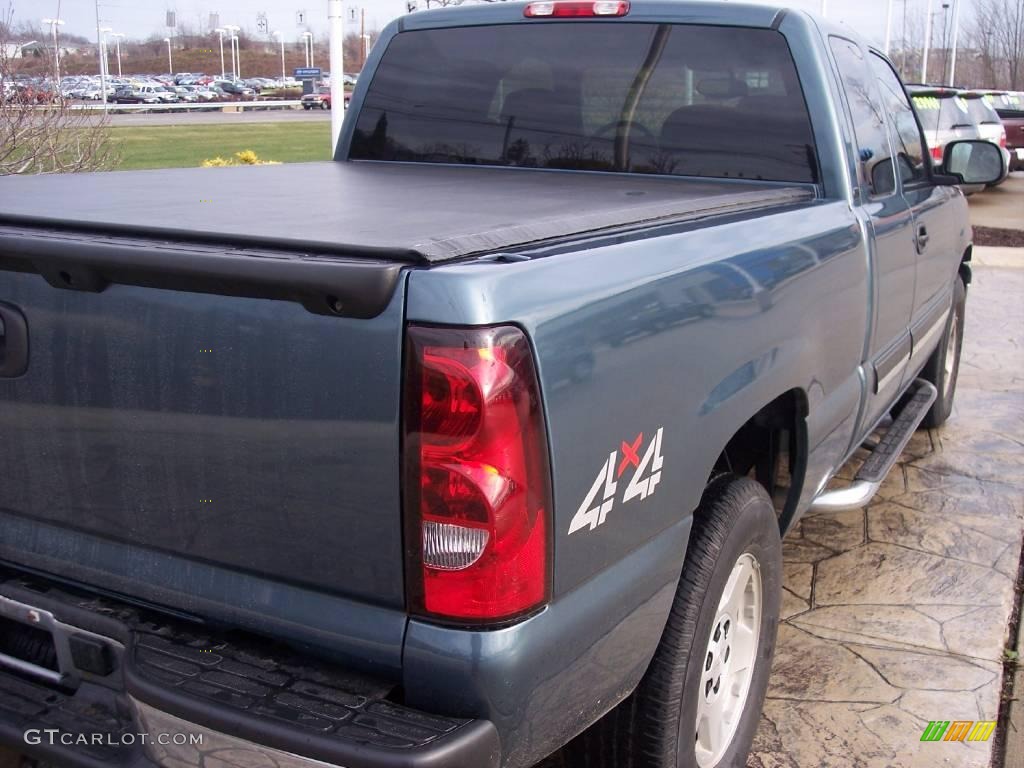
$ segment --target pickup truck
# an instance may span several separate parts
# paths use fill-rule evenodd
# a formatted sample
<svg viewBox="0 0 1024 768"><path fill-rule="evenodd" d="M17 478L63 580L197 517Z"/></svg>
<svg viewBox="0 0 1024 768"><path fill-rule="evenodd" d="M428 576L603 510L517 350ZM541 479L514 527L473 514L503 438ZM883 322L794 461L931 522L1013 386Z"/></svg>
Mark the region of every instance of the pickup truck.
<svg viewBox="0 0 1024 768"><path fill-rule="evenodd" d="M1010 92L997 95L993 97L997 113L1002 121L1006 134L1006 147L1010 154L1010 171L1024 170L1024 93L1016 92Z"/></svg>
<svg viewBox="0 0 1024 768"><path fill-rule="evenodd" d="M331 162L1 179L0 196L0 740L40 760L71 766L336 765L352 768L527 768L557 751L580 764L707 767L745 764L767 687L780 608L782 536L807 512L865 505L917 426L939 427L953 408L972 247L961 183L989 183L1002 169L997 147L982 141L949 141L937 173L906 92L886 58L842 27L781 7L652 0L542 0L420 12L392 22L372 50ZM829 483L863 443L854 481Z"/></svg>

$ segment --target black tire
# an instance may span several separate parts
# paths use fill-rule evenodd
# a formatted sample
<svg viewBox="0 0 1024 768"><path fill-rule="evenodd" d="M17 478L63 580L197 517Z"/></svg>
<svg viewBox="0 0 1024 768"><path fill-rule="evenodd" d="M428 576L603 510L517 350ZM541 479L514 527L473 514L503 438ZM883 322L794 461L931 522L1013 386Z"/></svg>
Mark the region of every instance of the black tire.
<svg viewBox="0 0 1024 768"><path fill-rule="evenodd" d="M705 656L718 616L719 602L734 565L743 554L752 554L760 566L762 597L759 639L746 701L728 747L715 764L716 768L744 767L759 721L770 674L781 601L782 565L780 534L775 510L765 489L752 479L724 473L709 484L696 511L688 551L672 609L658 649L640 685L630 697L570 745L566 755L569 765L648 768L698 768L695 746L698 699L702 691Z"/></svg>
<svg viewBox="0 0 1024 768"><path fill-rule="evenodd" d="M961 356L966 302L966 286L959 276L955 279L952 308L943 333L937 346L922 371L921 377L930 382L937 388L938 394L931 408L920 424L925 428L938 428L946 422L952 411ZM951 352L953 359L947 370L947 362Z"/></svg>
<svg viewBox="0 0 1024 768"><path fill-rule="evenodd" d="M330 107L329 103L325 101L320 101L320 106L321 110L328 110Z"/></svg>

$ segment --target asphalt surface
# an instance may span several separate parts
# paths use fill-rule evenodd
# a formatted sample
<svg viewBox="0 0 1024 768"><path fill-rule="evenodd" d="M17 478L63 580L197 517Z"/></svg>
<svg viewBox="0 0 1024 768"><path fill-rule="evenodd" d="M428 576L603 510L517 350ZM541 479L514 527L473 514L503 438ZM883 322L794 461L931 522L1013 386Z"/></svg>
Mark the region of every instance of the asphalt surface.
<svg viewBox="0 0 1024 768"><path fill-rule="evenodd" d="M1024 230L1024 171L1019 171L1012 174L1004 183L999 186L974 195L969 198L971 225L976 226Z"/></svg>
<svg viewBox="0 0 1024 768"><path fill-rule="evenodd" d="M282 122L324 122L330 120L331 111L315 109L309 110L298 108L281 108L269 110L228 112L209 110L192 112L180 111L158 112L139 112L110 114L111 125L118 127L138 126L222 124Z"/></svg>

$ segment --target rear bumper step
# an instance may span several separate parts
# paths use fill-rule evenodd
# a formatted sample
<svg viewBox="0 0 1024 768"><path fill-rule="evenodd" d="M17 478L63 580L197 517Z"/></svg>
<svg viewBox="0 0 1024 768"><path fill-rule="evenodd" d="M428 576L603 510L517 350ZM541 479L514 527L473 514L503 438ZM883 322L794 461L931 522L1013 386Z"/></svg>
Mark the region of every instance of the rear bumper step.
<svg viewBox="0 0 1024 768"><path fill-rule="evenodd" d="M385 699L392 686L255 637L218 633L205 626L140 609L116 601L59 587L45 580L0 568L0 602L7 617L25 624L27 631L49 631L59 651L57 669L35 675L32 661L14 664L8 656L0 660L0 743L61 765L85 768L201 765L219 751L231 750L233 764L247 754L255 765L276 765L282 767L340 765L349 768L414 768L498 766L501 758L496 728L488 721L451 718L414 710Z"/></svg>
<svg viewBox="0 0 1024 768"><path fill-rule="evenodd" d="M816 496L810 507L810 511L821 512L838 512L861 508L871 501L886 477L901 455L906 445L936 399L937 391L934 385L922 379L916 379L908 390L906 403L877 444L871 447L871 452L859 470L852 483L846 487L823 491Z"/></svg>

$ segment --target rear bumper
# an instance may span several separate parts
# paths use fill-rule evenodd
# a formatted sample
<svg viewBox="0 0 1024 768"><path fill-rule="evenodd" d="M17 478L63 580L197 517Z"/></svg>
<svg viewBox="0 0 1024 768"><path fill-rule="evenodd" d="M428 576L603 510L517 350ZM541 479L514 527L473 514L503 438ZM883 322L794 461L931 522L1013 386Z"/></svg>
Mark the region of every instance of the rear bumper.
<svg viewBox="0 0 1024 768"><path fill-rule="evenodd" d="M500 765L498 733L489 721L441 717L387 700L391 686L251 636L218 633L203 625L142 610L122 603L61 588L36 578L0 569L0 605L8 619L52 633L57 659L49 675L23 667L15 674L10 660L0 660L0 743L61 765L85 768L208 765L211 757L230 751L230 764L287 767L337 765L347 768L474 768Z"/></svg>

